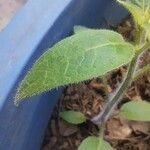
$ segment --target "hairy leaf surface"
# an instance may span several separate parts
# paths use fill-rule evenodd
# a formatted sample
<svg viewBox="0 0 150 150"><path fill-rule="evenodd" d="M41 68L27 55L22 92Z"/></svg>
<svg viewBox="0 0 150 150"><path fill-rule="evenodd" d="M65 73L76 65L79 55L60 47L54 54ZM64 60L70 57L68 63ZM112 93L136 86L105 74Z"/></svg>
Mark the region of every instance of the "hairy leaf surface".
<svg viewBox="0 0 150 150"><path fill-rule="evenodd" d="M125 117L130 120L141 121L150 121L150 103L149 103L145 101L133 101L129 102L123 105L121 109L121 114Z"/></svg>
<svg viewBox="0 0 150 150"><path fill-rule="evenodd" d="M87 30L74 35L63 40L59 42L42 55L36 62L25 78L20 85L17 92L16 97L16 103L22 99L26 97L35 95L48 90L71 83L75 83L103 75L108 72L131 61L134 55L134 51L132 46L129 43L125 42L121 35L115 32L107 30Z"/></svg>
<svg viewBox="0 0 150 150"><path fill-rule="evenodd" d="M102 139L96 137L90 136L92 137L88 137L84 140L82 142L78 149L79 150L113 150L113 149L110 144Z"/></svg>

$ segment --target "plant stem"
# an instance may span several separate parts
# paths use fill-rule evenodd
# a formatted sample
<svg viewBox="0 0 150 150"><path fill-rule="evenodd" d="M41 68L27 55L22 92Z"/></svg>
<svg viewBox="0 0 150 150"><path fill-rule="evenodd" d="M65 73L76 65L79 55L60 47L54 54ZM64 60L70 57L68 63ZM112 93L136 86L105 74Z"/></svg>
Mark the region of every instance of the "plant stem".
<svg viewBox="0 0 150 150"><path fill-rule="evenodd" d="M106 97L107 101L109 97L109 91L107 85L108 85L107 81L107 77L105 75L104 77L103 75L102 80L104 87Z"/></svg>
<svg viewBox="0 0 150 150"><path fill-rule="evenodd" d="M137 27L137 25L134 27L136 27L137 33L136 32L137 36L136 34L135 44L133 44L139 46L141 43L141 38L143 31L141 28Z"/></svg>
<svg viewBox="0 0 150 150"><path fill-rule="evenodd" d="M92 122L96 124L98 124L105 123L108 119L110 115L116 106L120 101L122 96L130 84L132 80L132 77L136 67L136 63L138 58L138 55L136 55L131 62L128 69L128 72L123 82L119 88L118 89L116 93L113 97L111 101L109 102L108 103L102 112L103 113L100 113L96 116L93 118L92 117Z"/></svg>
<svg viewBox="0 0 150 150"><path fill-rule="evenodd" d="M102 123L98 126L100 131L99 134L99 144L97 150L99 150L101 145L101 140L104 139L105 125L105 123Z"/></svg>
<svg viewBox="0 0 150 150"><path fill-rule="evenodd" d="M144 75L145 74L149 72L150 72L150 64L149 64L145 66L141 69L136 72L133 78L133 82L134 81L138 79Z"/></svg>
<svg viewBox="0 0 150 150"><path fill-rule="evenodd" d="M137 48L140 50L136 50L136 55L139 55L146 50L148 50L150 47L150 42L148 42L141 48Z"/></svg>
<svg viewBox="0 0 150 150"><path fill-rule="evenodd" d="M102 123L98 126L100 131L99 133L99 137L102 138L103 138L105 129L105 123Z"/></svg>

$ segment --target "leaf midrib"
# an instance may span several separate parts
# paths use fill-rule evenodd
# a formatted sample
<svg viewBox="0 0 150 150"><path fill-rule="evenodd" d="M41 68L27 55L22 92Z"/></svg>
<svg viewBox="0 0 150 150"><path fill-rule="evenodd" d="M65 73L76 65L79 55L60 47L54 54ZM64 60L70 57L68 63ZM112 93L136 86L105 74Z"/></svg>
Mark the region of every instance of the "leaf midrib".
<svg viewBox="0 0 150 150"><path fill-rule="evenodd" d="M117 42L110 42L110 43L99 45L86 49L85 52L88 51L95 49L104 47L108 46L112 46L111 45L113 46L120 45L130 45L128 43L122 42L123 43Z"/></svg>

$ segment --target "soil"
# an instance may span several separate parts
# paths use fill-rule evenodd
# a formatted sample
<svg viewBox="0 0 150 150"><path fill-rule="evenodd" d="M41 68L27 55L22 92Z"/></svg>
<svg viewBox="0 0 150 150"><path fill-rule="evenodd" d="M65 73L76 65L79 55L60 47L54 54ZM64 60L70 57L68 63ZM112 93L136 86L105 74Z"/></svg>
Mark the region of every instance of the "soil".
<svg viewBox="0 0 150 150"><path fill-rule="evenodd" d="M98 130L97 126L88 121L85 123L77 126L69 124L61 119L58 115L60 111L66 110L70 110L81 111L86 115L89 120L98 113L102 110L107 101L104 90L105 90L103 83L100 77L83 83L71 85L66 88L61 98L59 103L55 109L49 123L45 136L41 150L77 150L78 147L83 139L90 135L98 136ZM150 150L150 123L146 122L141 122L129 121L122 117L119 112L119 107L123 104L129 101L141 99L146 100L150 102L150 72L136 81L133 82L124 96L121 102L115 110L111 117L106 124L105 134L104 138L113 146L114 150ZM117 69L107 76L109 93L113 93L122 79L126 71L126 66ZM127 19L116 28L111 27L121 33L128 41L134 41L135 30L133 26L133 22L132 19ZM143 67L145 65L150 63L150 51L146 51L140 59L139 67Z"/></svg>

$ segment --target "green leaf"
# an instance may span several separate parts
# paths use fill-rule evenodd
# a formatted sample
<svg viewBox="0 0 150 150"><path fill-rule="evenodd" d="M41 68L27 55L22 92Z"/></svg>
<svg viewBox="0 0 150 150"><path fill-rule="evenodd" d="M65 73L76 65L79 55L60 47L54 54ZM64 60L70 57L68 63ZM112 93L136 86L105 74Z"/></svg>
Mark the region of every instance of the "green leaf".
<svg viewBox="0 0 150 150"><path fill-rule="evenodd" d="M147 6L149 6L150 4L150 0L127 0L127 2L130 2L138 6L143 9L143 10L147 8Z"/></svg>
<svg viewBox="0 0 150 150"><path fill-rule="evenodd" d="M133 101L126 103L122 106L121 110L121 114L125 117L130 120L141 121L150 121L150 103L149 103L145 101Z"/></svg>
<svg viewBox="0 0 150 150"><path fill-rule="evenodd" d="M145 25L145 31L146 31L149 42L150 42L150 21L149 23L146 27Z"/></svg>
<svg viewBox="0 0 150 150"><path fill-rule="evenodd" d="M74 32L75 34L79 33L83 31L89 30L93 30L86 27L78 25L77 25L75 26L74 27Z"/></svg>
<svg viewBox="0 0 150 150"><path fill-rule="evenodd" d="M79 146L78 150L113 150L113 149L110 144L102 139L95 137L91 137L93 136L89 137L82 141L81 145Z"/></svg>
<svg viewBox="0 0 150 150"><path fill-rule="evenodd" d="M60 117L69 123L74 124L80 124L84 122L86 122L86 118L84 114L80 112L74 111L63 111L65 112L61 112L59 115Z"/></svg>
<svg viewBox="0 0 150 150"><path fill-rule="evenodd" d="M143 13L142 9L133 3L127 1L117 0L117 1L130 11L138 25L142 26L141 25L143 26Z"/></svg>
<svg viewBox="0 0 150 150"><path fill-rule="evenodd" d="M74 35L63 40L59 42L42 55L36 62L25 78L20 85L17 92L15 99L15 104L21 101L21 99L31 96L62 86L72 83L76 83L96 77L103 75L106 73L131 61L134 55L134 49L132 45L124 41L121 35L113 31L107 30L87 30Z"/></svg>
<svg viewBox="0 0 150 150"><path fill-rule="evenodd" d="M148 0L126 0L128 1L117 0L117 1L130 11L134 18L136 23L143 28L145 28L145 25L147 25L150 19L150 1Z"/></svg>

